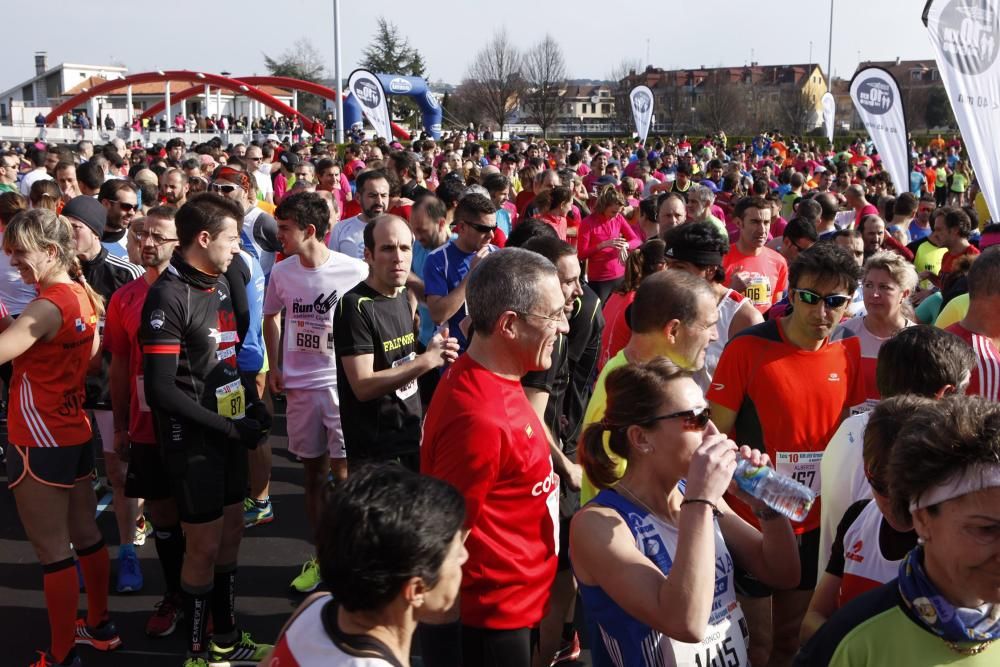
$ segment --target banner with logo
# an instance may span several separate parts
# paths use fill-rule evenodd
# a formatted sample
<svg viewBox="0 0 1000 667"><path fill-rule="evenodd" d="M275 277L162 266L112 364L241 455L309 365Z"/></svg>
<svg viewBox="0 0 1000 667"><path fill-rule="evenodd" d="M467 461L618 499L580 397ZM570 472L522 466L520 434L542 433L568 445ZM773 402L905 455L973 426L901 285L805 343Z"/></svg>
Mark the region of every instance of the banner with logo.
<svg viewBox="0 0 1000 667"><path fill-rule="evenodd" d="M645 143L651 121L653 109L653 94L649 87L643 85L639 85L632 89L629 94L632 111L637 133L641 142Z"/></svg>
<svg viewBox="0 0 1000 667"><path fill-rule="evenodd" d="M930 0L926 5L922 17L935 51L938 69L980 188L984 195L993 221L1000 221L1000 168L995 157L1000 140L1000 67L997 62L1000 49L1000 0Z"/></svg>
<svg viewBox="0 0 1000 667"><path fill-rule="evenodd" d="M891 177L896 193L909 192L909 163L905 115L898 85L894 77L887 70L871 66L857 72L852 79L850 86L850 95L857 111L878 151L883 168Z"/></svg>
<svg viewBox="0 0 1000 667"><path fill-rule="evenodd" d="M391 125L385 92L379 78L374 74L364 69L357 69L350 74L348 82L348 90L356 99L360 105L362 113L366 119L370 122L378 136L391 140Z"/></svg>
<svg viewBox="0 0 1000 667"><path fill-rule="evenodd" d="M829 92L825 92L821 99L823 114L823 118L827 137L829 142L833 144L835 115L836 105L834 96Z"/></svg>

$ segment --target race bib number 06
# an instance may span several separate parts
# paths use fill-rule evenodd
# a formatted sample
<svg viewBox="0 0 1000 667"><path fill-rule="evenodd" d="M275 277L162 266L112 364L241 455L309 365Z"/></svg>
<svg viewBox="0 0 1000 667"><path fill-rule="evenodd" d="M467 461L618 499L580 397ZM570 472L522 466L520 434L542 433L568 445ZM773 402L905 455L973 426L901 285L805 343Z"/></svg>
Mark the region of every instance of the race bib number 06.
<svg viewBox="0 0 1000 667"><path fill-rule="evenodd" d="M823 452L778 452L775 464L777 472L793 479L808 487L818 496L820 491L820 471Z"/></svg>

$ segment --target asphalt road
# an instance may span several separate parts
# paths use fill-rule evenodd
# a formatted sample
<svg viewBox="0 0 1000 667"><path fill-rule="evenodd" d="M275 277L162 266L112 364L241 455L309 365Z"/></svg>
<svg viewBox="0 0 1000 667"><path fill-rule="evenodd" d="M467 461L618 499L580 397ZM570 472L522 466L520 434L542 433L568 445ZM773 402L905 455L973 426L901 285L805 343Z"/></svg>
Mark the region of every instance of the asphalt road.
<svg viewBox="0 0 1000 667"><path fill-rule="evenodd" d="M277 413L271 436L273 467L270 491L276 518L272 523L247 530L240 550L237 586L237 609L240 626L251 632L258 641L272 642L287 618L304 597L289 589L289 584L313 550L305 537L309 532L304 512L301 466L287 453L284 416ZM4 640L0 666L21 667L29 664L37 657L35 652L49 645L48 623L42 591L42 570L22 529L11 494L6 485L6 466L0 466L0 626ZM118 542L112 508L108 507L98 515L98 523L110 547L112 560L110 610L124 644L113 653L102 653L88 647L79 648L85 667L180 667L186 647L180 631L167 638L149 639L143 629L154 605L162 598L163 581L151 536L143 547L137 547L145 582L141 593L114 594L116 546ZM103 460L98 458L98 469L103 480ZM6 429L1 429L0 440L6 444ZM86 607L85 595L81 594L81 610ZM111 501L108 493L103 502Z"/></svg>

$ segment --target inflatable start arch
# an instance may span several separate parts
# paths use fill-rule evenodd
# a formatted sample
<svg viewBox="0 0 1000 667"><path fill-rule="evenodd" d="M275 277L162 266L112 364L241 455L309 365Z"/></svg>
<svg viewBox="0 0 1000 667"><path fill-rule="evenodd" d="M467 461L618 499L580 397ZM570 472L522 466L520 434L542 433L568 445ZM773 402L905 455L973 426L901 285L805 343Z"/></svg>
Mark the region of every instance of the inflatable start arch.
<svg viewBox="0 0 1000 667"><path fill-rule="evenodd" d="M387 95L404 95L414 99L420 109L424 130L435 139L440 139L443 112L439 104L430 91L426 81L423 78L375 73ZM343 105L344 111L344 128L352 128L362 123L362 115L361 106L352 94L348 94L344 99Z"/></svg>

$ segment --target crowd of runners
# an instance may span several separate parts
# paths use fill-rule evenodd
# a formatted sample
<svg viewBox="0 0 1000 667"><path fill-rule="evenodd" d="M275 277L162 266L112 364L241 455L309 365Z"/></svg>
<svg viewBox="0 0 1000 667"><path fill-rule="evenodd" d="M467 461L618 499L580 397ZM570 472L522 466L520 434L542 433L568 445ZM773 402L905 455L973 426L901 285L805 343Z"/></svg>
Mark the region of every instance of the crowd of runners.
<svg viewBox="0 0 1000 667"><path fill-rule="evenodd" d="M51 637L33 666L101 664L97 653L126 645L109 612L109 590L123 595L148 588L134 547L152 538L165 585L145 627L150 637L184 634L183 666L408 665L414 644L425 667L547 667L579 660L583 634L594 666L693 665L698 667L997 664L1000 657L1000 520L1000 248L1000 239L959 138L912 140L908 192L896 192L870 141L824 143L767 133L739 143L722 135L629 140L483 140L463 131L438 140L288 143L270 135L248 144L149 144L3 145L0 149L0 353L6 402L8 487L41 566ZM302 463L304 507L316 553L289 583L306 597L279 634L254 638L239 625L237 586L241 537L277 520L269 495L273 401L285 402L288 451ZM731 483L742 458L797 480L819 497L804 522L792 522ZM101 451L119 534L103 536L95 521L95 453Z"/></svg>

